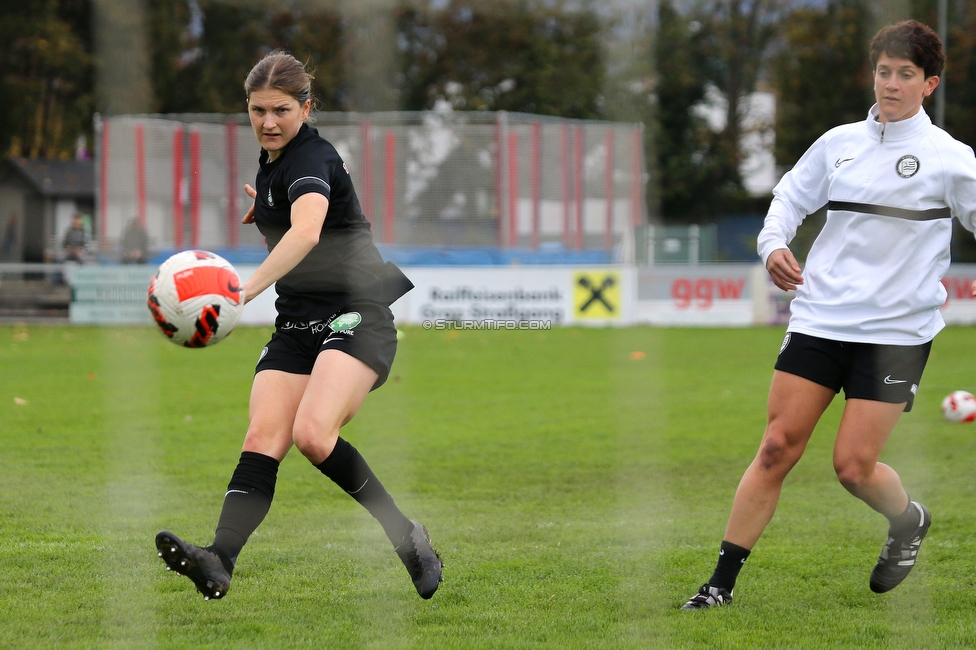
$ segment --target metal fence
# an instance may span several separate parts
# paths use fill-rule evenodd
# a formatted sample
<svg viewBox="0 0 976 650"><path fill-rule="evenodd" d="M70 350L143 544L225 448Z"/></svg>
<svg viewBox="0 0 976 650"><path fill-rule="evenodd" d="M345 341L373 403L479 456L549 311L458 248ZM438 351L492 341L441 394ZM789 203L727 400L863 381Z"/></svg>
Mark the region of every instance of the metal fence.
<svg viewBox="0 0 976 650"><path fill-rule="evenodd" d="M318 113L313 124L334 145L349 167L366 216L371 221L377 243L402 246L481 247L538 250L632 249L634 228L645 221L642 125L551 118L524 114L476 112L396 113ZM147 232L153 252L187 248L241 251L264 245L256 228L239 224L249 200L242 188L245 182L253 183L259 150L245 115L129 115L97 119L97 199L95 232L101 251L115 250L127 223L136 219Z"/></svg>
<svg viewBox="0 0 976 650"><path fill-rule="evenodd" d="M635 262L642 266L660 264L691 264L719 262L717 253L718 229L716 224L675 226L648 225L637 228L635 232Z"/></svg>

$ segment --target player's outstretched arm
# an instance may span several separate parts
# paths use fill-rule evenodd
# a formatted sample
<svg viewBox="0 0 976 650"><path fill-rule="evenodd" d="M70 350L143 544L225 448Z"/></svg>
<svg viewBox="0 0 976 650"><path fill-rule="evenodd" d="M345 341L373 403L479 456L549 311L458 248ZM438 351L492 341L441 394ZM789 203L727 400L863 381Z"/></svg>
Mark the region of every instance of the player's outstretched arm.
<svg viewBox="0 0 976 650"><path fill-rule="evenodd" d="M243 288L246 302L251 300L298 265L318 242L328 209L329 201L324 195L316 193L307 193L297 198L291 206L291 225L265 260L248 280Z"/></svg>
<svg viewBox="0 0 976 650"><path fill-rule="evenodd" d="M798 285L803 284L801 270L795 258L790 250L785 248L772 251L767 259L766 268L776 286L785 291L791 291L796 290Z"/></svg>

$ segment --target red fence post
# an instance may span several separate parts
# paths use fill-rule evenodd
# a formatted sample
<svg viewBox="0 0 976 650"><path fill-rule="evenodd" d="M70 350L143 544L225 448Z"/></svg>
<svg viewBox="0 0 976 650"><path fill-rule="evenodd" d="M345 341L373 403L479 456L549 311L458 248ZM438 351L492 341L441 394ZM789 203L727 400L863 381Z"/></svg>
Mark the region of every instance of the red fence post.
<svg viewBox="0 0 976 650"><path fill-rule="evenodd" d="M183 169L184 153L184 133L182 125L178 125L173 134L173 224L174 246L177 250L181 250L183 245L184 223L183 185L184 177Z"/></svg>
<svg viewBox="0 0 976 650"><path fill-rule="evenodd" d="M385 163L384 168L384 203L383 226L383 242L390 244L395 243L396 192L396 133L392 130L388 130L385 135L384 144Z"/></svg>
<svg viewBox="0 0 976 650"><path fill-rule="evenodd" d="M604 247L611 250L613 243L614 190L614 134L613 127L607 127L606 134L606 144L605 187L606 209L606 226L604 242Z"/></svg>
<svg viewBox="0 0 976 650"><path fill-rule="evenodd" d="M191 130L190 135L190 210L191 244L193 248L199 248L200 211L200 177L201 173L200 154L200 132Z"/></svg>
<svg viewBox="0 0 976 650"><path fill-rule="evenodd" d="M540 215L541 193L540 189L541 145L541 123L537 121L532 124L531 155L531 175L530 179L531 187L532 217L531 249L537 250L539 246L540 226Z"/></svg>
<svg viewBox="0 0 976 650"><path fill-rule="evenodd" d="M146 223L146 187L145 164L144 128L142 123L137 123L134 128L136 177L137 216L141 226L145 229Z"/></svg>
<svg viewBox="0 0 976 650"><path fill-rule="evenodd" d="M226 214L227 242L230 247L235 248L239 245L239 235L238 192L237 188L238 182L237 135L238 127L235 120L231 119L225 122L225 148L227 175L227 210Z"/></svg>
<svg viewBox="0 0 976 650"><path fill-rule="evenodd" d="M580 250L583 246L584 208L584 175L583 164L584 134L582 126L577 126L575 130L574 145L574 158L575 185L574 189L576 213L575 249Z"/></svg>
<svg viewBox="0 0 976 650"><path fill-rule="evenodd" d="M508 136L508 160L509 182L508 192L509 196L508 211L508 218L509 232L508 243L509 247L516 247L518 243L519 190L519 172L518 159L519 155L518 136L516 132L510 132Z"/></svg>

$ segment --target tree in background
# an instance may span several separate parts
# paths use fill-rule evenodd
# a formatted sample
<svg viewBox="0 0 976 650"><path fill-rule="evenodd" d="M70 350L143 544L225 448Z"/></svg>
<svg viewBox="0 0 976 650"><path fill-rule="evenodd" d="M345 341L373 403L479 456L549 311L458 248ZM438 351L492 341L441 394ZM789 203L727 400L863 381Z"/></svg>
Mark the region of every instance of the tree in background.
<svg viewBox="0 0 976 650"><path fill-rule="evenodd" d="M654 52L657 65L656 106L646 119L648 129L647 154L656 157L661 214L666 221L673 222L696 217L700 212L702 204L712 204L717 194L717 186L714 178L716 166L709 145L711 134L707 121L692 109L704 99L707 76L701 63L703 55L701 24L677 12L670 0L664 0L659 4L657 37Z"/></svg>
<svg viewBox="0 0 976 650"><path fill-rule="evenodd" d="M342 60L342 17L334 8L301 9L296 3L248 4L243 5L215 0L157 0L152 2L153 84L159 113L200 112L240 113L245 111L244 79L253 65L264 55L276 48L287 50L300 60L308 63L314 74L313 91L322 110L343 110L342 85L345 67Z"/></svg>
<svg viewBox="0 0 976 650"><path fill-rule="evenodd" d="M605 73L601 42L602 23L587 2L570 2L563 1L500 0L491 4L474 0L450 0L401 5L397 11L397 26L402 57L401 88L402 110L420 110L432 108L438 100L446 100L457 110L507 110L576 118L599 118L602 114L599 103Z"/></svg>
<svg viewBox="0 0 976 650"><path fill-rule="evenodd" d="M398 5L395 17L402 66L395 82L403 110L431 109L438 99L446 99L459 109L511 110L587 118L599 116L599 95L604 75L600 44L602 24L593 11L564 8L565 3L512 1L491 4L467 0ZM361 110L349 91L349 41L355 33L335 4L283 3L232 3L221 0L159 0L152 3L153 82L159 112L242 112L243 104L242 81L253 64L272 48L283 48L310 64L315 73L314 89L322 110Z"/></svg>
<svg viewBox="0 0 976 650"><path fill-rule="evenodd" d="M0 151L17 156L62 158L73 157L80 138L90 139L93 104L93 81L90 3L83 0L25 0L0 4L0 89L7 124L0 134Z"/></svg>
<svg viewBox="0 0 976 650"><path fill-rule="evenodd" d="M976 149L976 9L969 1L949 0L947 4L948 14L948 28L946 37L947 63L942 76L946 101L944 129L957 139ZM954 262L976 263L976 243L972 234L954 220L953 225L952 258ZM937 0L917 0L913 3L912 12L921 21L937 29ZM934 117L934 98L929 97L925 105L926 111Z"/></svg>
<svg viewBox="0 0 976 650"><path fill-rule="evenodd" d="M459 108L522 111L590 119L601 115L600 94L605 76L601 38L604 25L587 0L504 0L498 3L454 1L399 4L395 17L402 68L391 95L403 97L400 109L417 110L432 107L439 97L448 99ZM151 69L151 110L162 113L239 113L244 111L243 79L256 61L273 48L283 48L309 64L315 74L314 89L321 110L363 110L351 89L350 41L360 34L338 3L226 0L153 0L147 3ZM90 138L94 103L92 0L27 0L0 6L0 60L5 63L0 89L14 124L0 136L0 151L33 156L67 155L73 151L79 134Z"/></svg>
<svg viewBox="0 0 976 650"><path fill-rule="evenodd" d="M947 64L942 76L946 100L944 127L953 137L976 148L976 9L971 2L960 0L949 0L947 4L948 14L948 27L945 46L947 55ZM937 0L915 0L911 11L921 21L937 30ZM925 109L934 117L934 96L926 100Z"/></svg>
<svg viewBox="0 0 976 650"><path fill-rule="evenodd" d="M654 90L658 104L648 130L653 134L660 187L662 220L672 223L702 223L727 214L755 211L754 201L745 194L739 169L743 158L740 145L746 118L746 99L766 70L768 52L777 34L781 12L788 0L700 0L685 11L678 11L672 1L664 0L659 5L658 33L654 49L658 75ZM707 123L701 110L717 93L723 100L724 123L714 131Z"/></svg>
<svg viewBox="0 0 976 650"><path fill-rule="evenodd" d="M765 70L769 48L778 32L782 12L790 0L701 0L690 15L702 25L702 58L699 64L704 68L708 80L725 98L725 124L709 144L717 167L712 179L729 198L742 195L742 180L739 170L742 159L740 144L743 131L747 96L754 91Z"/></svg>
<svg viewBox="0 0 976 650"><path fill-rule="evenodd" d="M665 222L704 222L723 214L745 211L740 173L743 100L763 81L777 93L776 154L778 164L790 166L817 136L836 124L862 119L871 97L866 44L876 26L878 0L660 0L653 15L647 8L633 9L639 17L623 24L611 7L589 0L390 0L384 22L395 36L395 69L363 76L370 59L369 38L345 3L329 0L147 0L154 112L244 112L243 80L252 65L273 47L285 48L315 69L314 89L323 110L369 110L356 86L390 78L393 108L427 110L443 100L457 110L509 110L576 118L641 119L645 124L649 206L659 205ZM0 137L0 151L30 156L68 156L74 152L79 134L90 142L94 97L92 0L26 0L0 3L0 89L10 124ZM946 129L960 140L976 145L976 11L968 0L949 0ZM714 133L698 111L713 87L727 99L725 126ZM911 0L905 9L934 27L936 0ZM607 53L610 40L613 48L631 48L635 54L614 58Z"/></svg>
<svg viewBox="0 0 976 650"><path fill-rule="evenodd" d="M605 120L619 122L643 124L643 156L644 168L643 179L646 217L653 221L659 221L661 211L660 172L658 165L659 108L656 87L660 82L657 61L658 28L660 8L659 3L637 3L620 0L604 8L600 15L603 22L602 40L606 61L604 86L598 101ZM672 56L674 52L665 52L665 56Z"/></svg>
<svg viewBox="0 0 976 650"><path fill-rule="evenodd" d="M784 18L781 44L771 60L771 83L777 89L776 136L775 156L778 165L791 167L819 136L836 125L864 120L873 101L872 80L868 51L874 23L870 3L866 0L829 0L824 7L800 7Z"/></svg>

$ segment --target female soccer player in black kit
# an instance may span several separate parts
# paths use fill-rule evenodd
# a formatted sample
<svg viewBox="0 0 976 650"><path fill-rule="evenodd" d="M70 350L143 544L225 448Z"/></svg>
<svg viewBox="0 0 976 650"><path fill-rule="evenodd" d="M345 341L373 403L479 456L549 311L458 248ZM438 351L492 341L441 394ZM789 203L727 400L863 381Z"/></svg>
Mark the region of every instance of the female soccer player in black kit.
<svg viewBox="0 0 976 650"><path fill-rule="evenodd" d="M373 243L369 222L365 219L347 168L334 147L306 124L311 107L311 76L300 62L285 52L268 53L250 72L245 83L250 121L262 150L255 188L244 186L254 203L241 222L256 224L268 243L269 255L242 288L247 302L276 282L276 331L261 353L253 381L249 409L250 420L238 466L229 483L213 543L205 548L186 543L167 530L156 535L157 552L169 568L190 578L206 599L226 596L238 554L271 507L279 464L293 445L322 472L368 510L379 521L422 598L431 599L441 581L442 561L431 547L426 528L404 516L357 450L339 435L339 429L353 418L368 393L386 382L398 345L390 305L414 285L391 263L384 263Z"/></svg>

